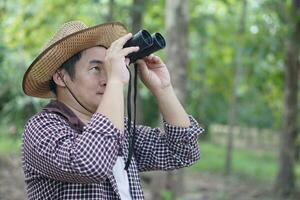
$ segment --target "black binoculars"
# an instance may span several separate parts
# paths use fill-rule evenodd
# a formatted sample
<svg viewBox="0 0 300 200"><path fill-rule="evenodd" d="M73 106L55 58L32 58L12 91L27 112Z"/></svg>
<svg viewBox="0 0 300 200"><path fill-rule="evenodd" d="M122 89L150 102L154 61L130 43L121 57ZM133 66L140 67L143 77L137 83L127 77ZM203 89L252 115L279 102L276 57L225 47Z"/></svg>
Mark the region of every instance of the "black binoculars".
<svg viewBox="0 0 300 200"><path fill-rule="evenodd" d="M135 63L136 61L137 60L149 55L154 52L164 48L166 45L165 39L164 38L161 34L157 32L151 35L150 34L147 30L140 30L140 31L133 35L133 37L126 42L124 46L124 48L128 47L137 46L139 47L139 51L128 54L126 57L130 59L130 63Z"/></svg>

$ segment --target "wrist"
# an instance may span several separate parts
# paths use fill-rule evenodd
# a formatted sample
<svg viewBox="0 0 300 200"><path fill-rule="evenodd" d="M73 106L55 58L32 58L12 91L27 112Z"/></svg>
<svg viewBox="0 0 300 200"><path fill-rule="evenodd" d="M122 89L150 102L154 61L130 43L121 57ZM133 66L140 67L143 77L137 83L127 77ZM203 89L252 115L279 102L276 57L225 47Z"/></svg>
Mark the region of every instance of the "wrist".
<svg viewBox="0 0 300 200"><path fill-rule="evenodd" d="M125 84L124 82L118 79L112 78L113 79L109 79L107 82L107 85L111 85L123 87Z"/></svg>
<svg viewBox="0 0 300 200"><path fill-rule="evenodd" d="M157 99L162 98L166 98L170 97L175 94L175 92L171 84L170 85L162 89L161 89L154 91L153 92L153 93L156 98Z"/></svg>

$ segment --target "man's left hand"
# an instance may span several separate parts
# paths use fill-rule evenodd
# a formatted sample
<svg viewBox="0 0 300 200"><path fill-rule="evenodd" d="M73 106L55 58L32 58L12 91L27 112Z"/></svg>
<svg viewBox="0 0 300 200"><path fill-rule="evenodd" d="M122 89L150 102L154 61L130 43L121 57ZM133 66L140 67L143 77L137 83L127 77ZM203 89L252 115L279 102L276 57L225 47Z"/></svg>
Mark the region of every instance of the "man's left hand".
<svg viewBox="0 0 300 200"><path fill-rule="evenodd" d="M161 58L152 54L142 59L140 59L135 62L138 64L138 69L139 75L142 81L149 89L154 95L160 95L158 94L168 87L171 86L171 81L169 72L165 64L161 59Z"/></svg>

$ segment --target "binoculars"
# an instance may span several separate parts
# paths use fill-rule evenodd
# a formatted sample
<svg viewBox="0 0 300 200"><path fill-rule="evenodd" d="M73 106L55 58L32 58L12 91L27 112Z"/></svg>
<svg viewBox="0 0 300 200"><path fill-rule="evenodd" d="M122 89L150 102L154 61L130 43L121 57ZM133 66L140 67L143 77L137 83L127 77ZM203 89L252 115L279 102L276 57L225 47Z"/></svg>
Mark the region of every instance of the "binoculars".
<svg viewBox="0 0 300 200"><path fill-rule="evenodd" d="M166 45L165 39L164 38L161 34L157 32L151 35L148 31L143 29L134 34L132 38L127 41L124 46L124 48L134 46L139 46L139 51L128 54L126 57L130 59L130 63L135 63L136 61L137 60L149 55L154 52L164 48Z"/></svg>

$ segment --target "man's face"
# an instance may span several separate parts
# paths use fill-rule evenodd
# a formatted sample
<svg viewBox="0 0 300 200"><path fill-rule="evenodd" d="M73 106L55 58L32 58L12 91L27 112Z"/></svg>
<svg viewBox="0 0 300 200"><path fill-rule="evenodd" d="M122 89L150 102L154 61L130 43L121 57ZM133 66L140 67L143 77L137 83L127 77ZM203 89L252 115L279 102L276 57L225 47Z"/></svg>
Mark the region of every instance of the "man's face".
<svg viewBox="0 0 300 200"><path fill-rule="evenodd" d="M86 107L91 111L95 112L101 99L106 87L107 77L106 73L103 67L106 50L104 47L97 46L84 50L81 54L80 60L76 62L75 67L75 76L73 80L69 80L68 86L72 91L76 97L80 102L82 104Z"/></svg>

